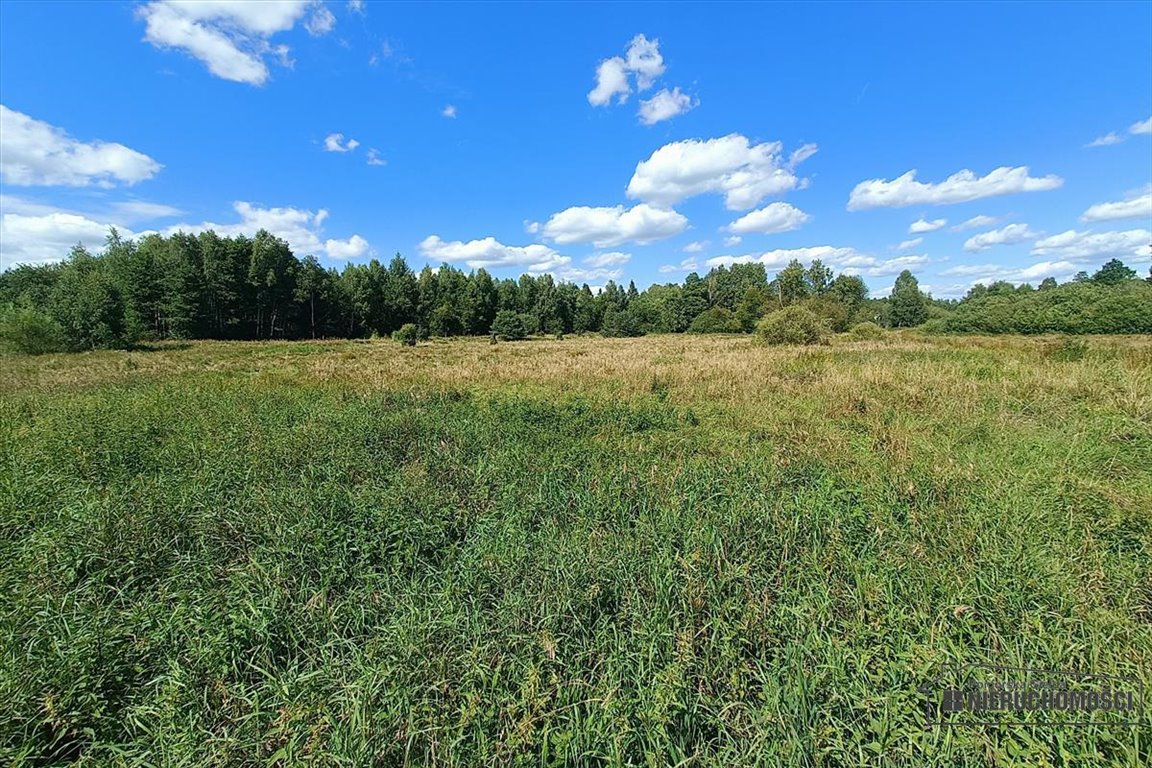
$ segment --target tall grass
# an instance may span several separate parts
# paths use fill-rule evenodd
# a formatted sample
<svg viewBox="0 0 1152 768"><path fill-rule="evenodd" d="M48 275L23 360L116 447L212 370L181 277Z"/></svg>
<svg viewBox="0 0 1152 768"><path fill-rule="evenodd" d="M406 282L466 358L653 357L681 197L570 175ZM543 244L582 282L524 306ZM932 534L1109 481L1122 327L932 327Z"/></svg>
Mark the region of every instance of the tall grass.
<svg viewBox="0 0 1152 768"><path fill-rule="evenodd" d="M463 341L408 349L392 344L196 344L186 349L17 360L0 375L0 761L13 764L152 765L1141 765L1149 759L1148 727L1032 727L945 730L924 727L917 687L950 664L973 662L1135 676L1152 689L1152 357L1146 340L1091 341L1082 356L1053 358L1045 340L926 340L910 335L807 351L762 349L717 339L568 340L515 346Z"/></svg>

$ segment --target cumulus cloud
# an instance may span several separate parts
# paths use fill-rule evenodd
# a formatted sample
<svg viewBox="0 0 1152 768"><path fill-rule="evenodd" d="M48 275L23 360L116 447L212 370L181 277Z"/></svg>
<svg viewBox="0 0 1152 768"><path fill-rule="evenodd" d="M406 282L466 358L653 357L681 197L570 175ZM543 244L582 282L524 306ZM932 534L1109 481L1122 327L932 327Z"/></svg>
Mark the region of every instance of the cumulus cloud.
<svg viewBox="0 0 1152 768"><path fill-rule="evenodd" d="M740 234L749 234L753 233L766 234L783 232L797 229L811 219L810 215L787 203L777 202L751 212L732 222L727 227L728 231Z"/></svg>
<svg viewBox="0 0 1152 768"><path fill-rule="evenodd" d="M349 139L345 140L344 134L340 133L332 133L325 138L324 145L324 150L328 152L336 152L340 153L349 152L353 150L360 145L360 142L354 139Z"/></svg>
<svg viewBox="0 0 1152 768"><path fill-rule="evenodd" d="M1146 260L1149 252L1149 246L1152 241L1152 232L1143 228L1125 231L1112 231L1097 233L1071 230L1036 241L1031 250L1032 255L1072 262L1093 262L1116 258L1132 260Z"/></svg>
<svg viewBox="0 0 1152 768"><path fill-rule="evenodd" d="M584 263L596 268L622 265L626 263L631 259L631 255L627 253L617 252L607 252L593 255L584 259Z"/></svg>
<svg viewBox="0 0 1152 768"><path fill-rule="evenodd" d="M547 222L536 229L542 236L561 245L580 243L591 243L597 247L612 247L628 242L644 244L678 234L687 227L688 219L674 210L647 205L642 203L627 209L622 205L611 207L572 207L552 215Z"/></svg>
<svg viewBox="0 0 1152 768"><path fill-rule="evenodd" d="M5 183L20 186L60 186L83 187L93 185L106 188L121 184L132 184L153 177L163 167L151 157L120 144L102 141L81 142L61 129L0 104L0 177Z"/></svg>
<svg viewBox="0 0 1152 768"><path fill-rule="evenodd" d="M323 225L330 213L324 208L317 211L287 207L264 208L249 202L237 201L232 205L240 220L232 223L203 222L198 224L183 224L167 227L167 234L179 231L195 233L211 230L222 236L251 235L262 229L286 241L296 256L317 255L337 259L355 258L370 253L369 243L359 235L353 235L347 239L322 239Z"/></svg>
<svg viewBox="0 0 1152 768"><path fill-rule="evenodd" d="M612 57L601 62L598 66L596 74L596 86L588 93L587 98L590 104L594 106L605 106L612 102L613 97L617 97L618 103L624 103L631 91L626 62L620 57Z"/></svg>
<svg viewBox="0 0 1152 768"><path fill-rule="evenodd" d="M1001 195L1035 191L1045 191L1058 188L1064 183L1060 177L1053 175L1038 178L1030 176L1027 166L1017 167L1000 167L979 178L970 170L965 169L936 184L916 181L916 170L912 170L891 181L876 179L860 182L851 192L847 210L853 211L881 207L903 207L911 205L942 205L959 203Z"/></svg>
<svg viewBox="0 0 1152 768"><path fill-rule="evenodd" d="M686 140L667 144L659 148L647 159L638 164L627 188L628 197L659 205L669 206L687 198L706 193L723 193L728 210L746 210L754 207L766 197L796 188L801 183L790 166L782 164L782 143L768 142L753 145L747 138L739 134L732 134L725 137L707 140ZM806 145L807 157L816 150Z"/></svg>
<svg viewBox="0 0 1152 768"><path fill-rule="evenodd" d="M113 224L105 220L98 221L85 215L61 211L25 214L7 211L0 218L0 270L23 264L39 264L60 261L67 257L72 247L79 243L93 251L102 248ZM118 232L125 238L135 237L135 233L121 226Z"/></svg>
<svg viewBox="0 0 1152 768"><path fill-rule="evenodd" d="M1136 135L1147 135L1152 134L1152 117L1150 117L1146 120L1140 121L1133 124L1129 127L1129 133Z"/></svg>
<svg viewBox="0 0 1152 768"><path fill-rule="evenodd" d="M614 101L619 104L625 103L633 91L642 92L652 87L665 71L665 64L659 49L659 40L649 40L642 34L638 34L630 42L624 56L614 56L601 61L596 70L596 85L586 96L592 106L607 106ZM693 109L699 102L675 87L671 91L666 88L662 89L651 98L641 102L638 114L642 123L650 125L666 120Z"/></svg>
<svg viewBox="0 0 1152 768"><path fill-rule="evenodd" d="M1011 224L1001 228L978 234L966 240L963 247L965 251L974 252L982 251L997 245L1006 245L1017 244L1038 237L1040 233L1033 231L1025 224Z"/></svg>
<svg viewBox="0 0 1152 768"><path fill-rule="evenodd" d="M1081 217L1082 221L1088 222L1138 218L1152 219L1152 184L1140 192L1129 195L1122 201L1100 203L1090 206Z"/></svg>
<svg viewBox="0 0 1152 768"><path fill-rule="evenodd" d="M706 265L710 267L740 263L761 263L770 268L780 268L795 260L808 265L818 258L822 263L846 274L879 277L897 274L905 269L911 269L929 263L928 257L921 255L902 256L890 259L880 259L851 247L815 246L800 248L771 250L758 254L749 254L741 256L720 256L707 260Z"/></svg>
<svg viewBox="0 0 1152 768"><path fill-rule="evenodd" d="M953 232L958 232L981 227L990 226L996 224L999 220L998 218L985 215L977 215L951 228Z"/></svg>
<svg viewBox="0 0 1152 768"><path fill-rule="evenodd" d="M457 115L457 108L451 104L447 104L441 112L441 116L448 118L455 118Z"/></svg>
<svg viewBox="0 0 1152 768"><path fill-rule="evenodd" d="M626 55L626 69L636 77L638 91L650 88L657 78L661 76L665 70L663 59L659 51L659 41L655 39L650 41L642 34L637 34L630 43Z"/></svg>
<svg viewBox="0 0 1152 768"><path fill-rule="evenodd" d="M740 244L742 241L742 237L738 235L732 235L725 238L724 243L726 246L731 247Z"/></svg>
<svg viewBox="0 0 1152 768"><path fill-rule="evenodd" d="M320 34L332 28L328 23L331 13L313 0L279 0L264 2L250 2L246 0L187 1L177 0L155 0L138 7L137 14L145 23L145 40L156 47L181 50L204 63L212 74L223 79L257 85L265 84L270 74L265 60L272 55L287 63L288 48L282 45L273 46L270 41L275 34L292 29L312 7L313 13L305 25L312 34Z"/></svg>
<svg viewBox="0 0 1152 768"><path fill-rule="evenodd" d="M691 110L697 106L699 102L686 94L681 92L679 87L675 87L671 92L666 88L659 91L650 99L641 101L639 113L641 122L646 125L652 125L658 122L670 119Z"/></svg>
<svg viewBox="0 0 1152 768"><path fill-rule="evenodd" d="M911 224L908 230L910 234L915 234L926 233L938 230L942 228L947 224L947 220L942 218L928 221L922 217Z"/></svg>
<svg viewBox="0 0 1152 768"><path fill-rule="evenodd" d="M538 274L568 267L571 259L544 245L534 244L523 246L507 246L490 237L467 242L457 241L446 242L435 234L424 239L419 246L421 252L428 260L444 262L462 262L471 268L519 267L530 273Z"/></svg>
<svg viewBox="0 0 1152 768"><path fill-rule="evenodd" d="M707 247L708 243L707 241L693 241L684 246L681 250L686 253L698 253L703 251Z"/></svg>
<svg viewBox="0 0 1152 768"><path fill-rule="evenodd" d="M386 161L380 156L380 152L374 148L369 148L366 154L367 164L371 166L382 166L386 165Z"/></svg>
<svg viewBox="0 0 1152 768"><path fill-rule="evenodd" d="M903 241L896 246L896 250L900 251L913 249L923 243L924 239L923 237L918 237Z"/></svg>

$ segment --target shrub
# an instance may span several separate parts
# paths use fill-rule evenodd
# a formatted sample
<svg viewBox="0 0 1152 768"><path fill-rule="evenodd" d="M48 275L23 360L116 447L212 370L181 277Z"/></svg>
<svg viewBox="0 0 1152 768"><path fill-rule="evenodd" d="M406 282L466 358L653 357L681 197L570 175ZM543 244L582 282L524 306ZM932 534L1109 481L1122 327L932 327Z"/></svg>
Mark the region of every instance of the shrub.
<svg viewBox="0 0 1152 768"><path fill-rule="evenodd" d="M392 339L407 346L415 346L418 340L420 335L418 327L414 324L410 323L406 323L397 330L392 333Z"/></svg>
<svg viewBox="0 0 1152 768"><path fill-rule="evenodd" d="M740 321L731 310L720 307L714 307L700 314L693 320L688 329L689 333L705 334L718 333L742 333L743 329Z"/></svg>
<svg viewBox="0 0 1152 768"><path fill-rule="evenodd" d="M46 314L31 308L10 306L0 311L0 345L20 353L35 355L63 351L66 347L63 330L57 322Z"/></svg>
<svg viewBox="0 0 1152 768"><path fill-rule="evenodd" d="M500 340L511 341L528 339L527 326L522 316L509 310L501 310L495 317L490 331Z"/></svg>
<svg viewBox="0 0 1152 768"><path fill-rule="evenodd" d="M861 322L853 326L849 332L849 336L854 340L877 340L885 337L885 333L881 327L872 322Z"/></svg>
<svg viewBox="0 0 1152 768"><path fill-rule="evenodd" d="M820 317L809 309L799 306L791 306L786 308L769 313L757 324L756 335L758 341L765 344L776 345L788 344L803 345L827 344L831 332L826 320Z"/></svg>

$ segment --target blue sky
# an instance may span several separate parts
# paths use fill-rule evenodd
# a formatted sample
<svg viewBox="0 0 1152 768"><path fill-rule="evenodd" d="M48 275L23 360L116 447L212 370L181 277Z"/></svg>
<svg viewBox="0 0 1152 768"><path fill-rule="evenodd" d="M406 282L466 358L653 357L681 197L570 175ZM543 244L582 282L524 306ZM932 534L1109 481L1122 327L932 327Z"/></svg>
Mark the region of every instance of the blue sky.
<svg viewBox="0 0 1152 768"><path fill-rule="evenodd" d="M211 228L230 234L265 227L332 267L400 252L414 265L484 266L500 277L543 271L596 286L611 278L645 287L726 262L760 260L773 272L794 257L861 274L878 296L906 266L937 296L960 296L973 281L1063 279L1115 256L1147 272L1152 231L1152 3L904 4L387 4L366 2L0 2L0 256L3 266L61 258L77 240L98 247L109 224L133 234Z"/></svg>

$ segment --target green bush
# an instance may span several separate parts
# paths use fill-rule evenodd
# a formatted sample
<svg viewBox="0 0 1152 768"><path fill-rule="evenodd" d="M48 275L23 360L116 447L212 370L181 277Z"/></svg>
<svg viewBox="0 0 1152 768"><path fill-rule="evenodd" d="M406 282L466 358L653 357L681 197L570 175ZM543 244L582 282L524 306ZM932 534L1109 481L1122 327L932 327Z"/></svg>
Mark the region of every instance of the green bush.
<svg viewBox="0 0 1152 768"><path fill-rule="evenodd" d="M527 326L522 316L509 310L502 310L496 314L490 332L495 335L498 339L508 341L523 340L528 338Z"/></svg>
<svg viewBox="0 0 1152 768"><path fill-rule="evenodd" d="M853 340L876 340L884 338L885 334L884 330L879 326L872 322L861 322L853 326L848 333Z"/></svg>
<svg viewBox="0 0 1152 768"><path fill-rule="evenodd" d="M731 310L720 307L714 307L700 314L693 320L688 329L689 333L703 334L722 333L742 333L743 329L740 321Z"/></svg>
<svg viewBox="0 0 1152 768"><path fill-rule="evenodd" d="M756 337L760 343L772 345L811 345L828 343L831 332L826 320L807 308L800 306L792 306L769 313L757 324Z"/></svg>
<svg viewBox="0 0 1152 768"><path fill-rule="evenodd" d="M31 308L11 306L0 310L0 346L20 353L34 355L63 351L67 348L63 330L57 322L46 314Z"/></svg>
<svg viewBox="0 0 1152 768"><path fill-rule="evenodd" d="M418 327L414 324L410 323L406 323L397 330L392 333L392 339L407 346L415 346L418 340L420 335Z"/></svg>

